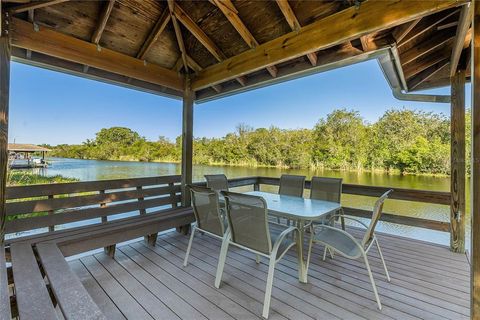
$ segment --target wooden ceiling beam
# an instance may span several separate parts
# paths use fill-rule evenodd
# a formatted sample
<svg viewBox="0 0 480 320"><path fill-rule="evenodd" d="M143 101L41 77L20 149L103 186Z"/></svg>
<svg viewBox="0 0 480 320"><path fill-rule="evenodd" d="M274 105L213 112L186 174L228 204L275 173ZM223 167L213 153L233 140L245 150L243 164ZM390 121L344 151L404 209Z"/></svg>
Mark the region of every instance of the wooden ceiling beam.
<svg viewBox="0 0 480 320"><path fill-rule="evenodd" d="M153 46L153 44L157 41L159 37L165 29L171 18L170 13L168 8L164 10L164 11L156 22L143 44L136 57L143 60Z"/></svg>
<svg viewBox="0 0 480 320"><path fill-rule="evenodd" d="M397 44L401 43L402 41L409 32L420 22L421 18L419 18L407 23L401 25L395 28L392 34Z"/></svg>
<svg viewBox="0 0 480 320"><path fill-rule="evenodd" d="M172 19L176 18L184 25L186 29L190 31L193 35L219 62L224 61L227 57L194 21L188 15L179 5L174 3L173 0L169 0L169 4L173 2L172 9ZM247 81L246 77L240 76L235 78L242 86L246 85Z"/></svg>
<svg viewBox="0 0 480 320"><path fill-rule="evenodd" d="M104 4L98 21L97 26L92 36L91 41L92 43L97 44L99 43L102 35L107 23L113 9L115 2L115 0L109 0L108 2Z"/></svg>
<svg viewBox="0 0 480 320"><path fill-rule="evenodd" d="M449 57L450 53L450 48L444 47L431 52L431 54L422 57L417 60L416 59L416 63L411 63L407 65L403 68L404 75L407 81L424 70L440 62Z"/></svg>
<svg viewBox="0 0 480 320"><path fill-rule="evenodd" d="M466 37L472 21L473 6L469 3L462 7L460 14L459 23L456 30L455 41L452 50L450 61L450 67L451 65L450 74L451 78L456 73L462 51L463 51Z"/></svg>
<svg viewBox="0 0 480 320"><path fill-rule="evenodd" d="M11 14L15 14L25 12L31 10L39 9L42 8L61 3L69 1L70 0L53 0L49 1L34 1L24 4L13 7L8 10Z"/></svg>
<svg viewBox="0 0 480 320"><path fill-rule="evenodd" d="M421 84L430 79L442 69L448 65L449 63L449 59L447 58L442 60L436 64L424 70L418 74L408 81L407 85L408 85L409 90L414 90Z"/></svg>
<svg viewBox="0 0 480 320"><path fill-rule="evenodd" d="M447 43L452 39L453 39L455 35L454 31L447 30L443 32L434 34L434 36L402 53L400 57L402 65L404 66L429 53L441 47Z"/></svg>
<svg viewBox="0 0 480 320"><path fill-rule="evenodd" d="M287 0L276 0L277 4L286 20L292 30L292 31L296 31L300 29L302 27L301 26L297 18ZM313 52L311 52L306 55L312 65L315 66L317 63L317 53Z"/></svg>
<svg viewBox="0 0 480 320"><path fill-rule="evenodd" d="M250 48L256 48L259 44L258 42L245 25L241 19L238 15L238 12L233 3L229 0L212 0L215 6L219 8L235 29ZM267 67L267 71L268 71L274 79L277 75L278 71L274 65Z"/></svg>
<svg viewBox="0 0 480 320"><path fill-rule="evenodd" d="M74 62L118 74L159 85L180 91L183 91L183 79L176 72L151 63L144 63L144 61L104 48L98 49L96 45L58 32L46 27L40 27L38 31L35 31L32 24L17 18L11 18L11 40L12 46L30 50L54 57Z"/></svg>
<svg viewBox="0 0 480 320"><path fill-rule="evenodd" d="M181 57L183 62L183 66L184 66L186 72L188 72L188 69L187 54L182 35L180 26L174 14L174 12L176 5L174 1L172 0L168 0L168 6L173 26L174 26L174 31L176 36L179 49L181 53Z"/></svg>
<svg viewBox="0 0 480 320"><path fill-rule="evenodd" d="M387 29L430 14L460 5L466 1L447 0L443 1L414 1L403 0L367 1L361 3L360 7L351 7L301 28L297 31L292 32L260 45L256 49L251 49L205 69L198 74L192 85L194 90L197 90L241 76L248 74L266 67L299 57L303 55L328 48L360 37L364 35ZM371 19L377 16L382 16L382 19Z"/></svg>

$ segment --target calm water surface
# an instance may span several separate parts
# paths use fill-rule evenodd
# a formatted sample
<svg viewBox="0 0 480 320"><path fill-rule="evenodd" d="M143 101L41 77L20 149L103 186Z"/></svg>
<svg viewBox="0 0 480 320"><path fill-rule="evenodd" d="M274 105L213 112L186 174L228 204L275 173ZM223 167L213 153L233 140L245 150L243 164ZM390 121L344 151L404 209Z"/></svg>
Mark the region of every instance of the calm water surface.
<svg viewBox="0 0 480 320"><path fill-rule="evenodd" d="M323 170L319 171L309 170L293 170L273 168L260 168L220 166L195 165L193 169L194 181L202 181L205 174L220 173L226 174L229 178L261 175L265 176L278 177L283 173L306 175L308 179L314 176L341 177L345 183L429 190L442 191L449 191L450 177L410 176L403 176L380 173L359 173ZM180 164L172 163L155 163L87 160L56 158L49 158L50 168L42 169L42 173L49 176L58 174L68 177L72 177L84 181L153 176L163 175L180 174ZM386 212L444 221L449 221L449 206L426 204L396 200L388 200L384 208ZM386 232L449 245L449 234L424 229L385 223L379 225L379 230ZM369 209L373 208L374 198L348 195L343 195L342 203L347 206ZM276 192L276 187L263 186L261 191L269 191Z"/></svg>

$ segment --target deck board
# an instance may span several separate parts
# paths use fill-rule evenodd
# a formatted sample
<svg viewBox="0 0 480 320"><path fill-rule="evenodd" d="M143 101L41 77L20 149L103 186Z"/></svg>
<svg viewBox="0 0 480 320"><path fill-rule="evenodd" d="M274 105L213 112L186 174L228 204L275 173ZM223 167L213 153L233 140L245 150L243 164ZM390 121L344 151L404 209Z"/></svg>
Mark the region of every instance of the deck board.
<svg viewBox="0 0 480 320"><path fill-rule="evenodd" d="M291 250L277 266L272 294L271 310L269 319L412 319L469 319L469 265L465 255L452 253L446 247L421 241L383 234L378 236L393 282L386 281L377 251L372 247L369 258L383 306L381 311L377 309L370 283L362 261L351 261L336 254L334 259L320 260L324 250L320 245L315 246L309 271L309 284L298 283L295 250ZM214 288L214 280L221 241L205 236L196 236L188 266L184 268L182 264L188 238L173 231L158 236L157 247L147 246L141 241L119 247L117 256L112 260L102 253L71 261L70 264L101 309L108 317L118 319L156 318L205 319L260 319L261 315L266 277L268 266L265 260L257 265L251 253L233 248L229 252L221 289ZM357 229L349 229L353 234L360 235Z"/></svg>

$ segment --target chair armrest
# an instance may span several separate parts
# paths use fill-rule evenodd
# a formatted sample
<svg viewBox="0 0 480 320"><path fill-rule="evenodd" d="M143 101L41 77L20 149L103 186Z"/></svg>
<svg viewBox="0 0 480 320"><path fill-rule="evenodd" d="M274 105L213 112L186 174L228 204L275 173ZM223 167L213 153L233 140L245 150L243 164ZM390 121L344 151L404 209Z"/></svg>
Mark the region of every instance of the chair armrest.
<svg viewBox="0 0 480 320"><path fill-rule="evenodd" d="M297 227L291 226L290 227L281 232L273 246L272 251L272 255L275 256L276 256L279 248L281 244L284 240L287 235L293 232L299 232L299 230Z"/></svg>
<svg viewBox="0 0 480 320"><path fill-rule="evenodd" d="M338 214L331 216L329 220L330 221L334 218L338 217L349 220L354 221L360 224L367 229L368 229L368 225L363 222L360 220L351 216L345 215Z"/></svg>

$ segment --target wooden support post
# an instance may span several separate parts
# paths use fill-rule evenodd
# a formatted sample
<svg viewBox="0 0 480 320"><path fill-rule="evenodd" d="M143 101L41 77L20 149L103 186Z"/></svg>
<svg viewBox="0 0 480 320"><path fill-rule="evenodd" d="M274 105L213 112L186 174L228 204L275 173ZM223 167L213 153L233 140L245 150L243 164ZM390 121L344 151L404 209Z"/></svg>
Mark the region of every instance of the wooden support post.
<svg viewBox="0 0 480 320"><path fill-rule="evenodd" d="M254 191L260 191L260 184L259 183L256 183L253 185Z"/></svg>
<svg viewBox="0 0 480 320"><path fill-rule="evenodd" d="M4 240L5 230L6 212L5 208L7 175L8 153L8 126L9 104L10 71L10 64L11 50L9 37L8 18L7 13L0 12L1 16L0 54L0 244L2 244Z"/></svg>
<svg viewBox="0 0 480 320"><path fill-rule="evenodd" d="M451 196L450 235L450 247L452 251L462 253L465 251L465 162L465 70L458 70L451 78L451 189Z"/></svg>
<svg viewBox="0 0 480 320"><path fill-rule="evenodd" d="M183 101L182 142L182 171L181 180L182 202L182 206L190 206L191 202L190 192L187 188L187 185L192 183L193 167L193 110L195 95L191 87L191 80L188 74L185 77L185 81ZM177 231L185 235L190 231L190 225L185 225L177 228Z"/></svg>
<svg viewBox="0 0 480 320"><path fill-rule="evenodd" d="M472 137L471 168L471 263L471 319L480 319L480 6L476 1L472 1L470 5L474 5L472 42L471 83L472 100L471 104L472 108Z"/></svg>
<svg viewBox="0 0 480 320"><path fill-rule="evenodd" d="M112 258L114 257L116 246L115 244L112 245L104 247L104 250L105 254L106 254ZM107 216L102 216L101 219L102 223L104 223L108 222L108 220ZM106 207L107 204L105 203L100 203L100 207ZM105 194L105 190L100 190L99 193L101 194Z"/></svg>
<svg viewBox="0 0 480 320"><path fill-rule="evenodd" d="M48 227L49 231L50 232L56 231L55 230L55 225L51 225ZM54 210L49 210L48 213L50 215L54 214ZM54 195L50 195L49 194L48 199L54 199Z"/></svg>
<svg viewBox="0 0 480 320"><path fill-rule="evenodd" d="M191 88L191 83L190 78L187 74L185 77L185 83L183 101L183 111L182 134L182 175L181 179L182 191L182 206L190 206L190 194L185 185L192 183L192 174L193 166L192 162L193 154L193 115L194 93Z"/></svg>

